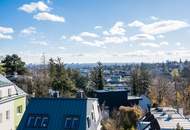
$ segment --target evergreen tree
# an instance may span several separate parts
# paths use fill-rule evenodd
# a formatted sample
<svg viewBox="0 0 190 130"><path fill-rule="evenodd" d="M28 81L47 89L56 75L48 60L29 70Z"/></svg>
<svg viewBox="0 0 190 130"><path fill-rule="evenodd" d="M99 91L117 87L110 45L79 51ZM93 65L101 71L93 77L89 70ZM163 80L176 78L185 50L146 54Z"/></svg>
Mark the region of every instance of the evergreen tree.
<svg viewBox="0 0 190 130"><path fill-rule="evenodd" d="M22 74L21 75L25 73L26 72L25 63L26 62L23 62L19 56L15 54L11 55L7 55L3 60L2 59L3 67L7 70L5 71L7 75L13 75L16 71L18 74Z"/></svg>
<svg viewBox="0 0 190 130"><path fill-rule="evenodd" d="M131 82L132 86L132 89L133 95L138 95L147 94L150 83L151 79L150 81L150 75L148 71L143 67L144 68L140 68L138 65L132 72Z"/></svg>
<svg viewBox="0 0 190 130"><path fill-rule="evenodd" d="M91 80L91 83L92 87L96 89L101 90L104 88L104 84L103 71L103 66L101 62L98 62L96 68L95 66L91 72L91 78L90 76Z"/></svg>

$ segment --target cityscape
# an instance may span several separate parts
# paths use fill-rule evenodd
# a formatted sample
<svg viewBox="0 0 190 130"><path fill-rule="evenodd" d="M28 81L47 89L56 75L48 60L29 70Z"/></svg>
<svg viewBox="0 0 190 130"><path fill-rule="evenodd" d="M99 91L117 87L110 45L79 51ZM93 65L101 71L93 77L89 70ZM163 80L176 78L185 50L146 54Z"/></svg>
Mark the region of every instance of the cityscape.
<svg viewBox="0 0 190 130"><path fill-rule="evenodd" d="M19 0L0 0L0 100L0 130L190 130L190 47L189 40L190 31L189 0L118 0Z"/></svg>

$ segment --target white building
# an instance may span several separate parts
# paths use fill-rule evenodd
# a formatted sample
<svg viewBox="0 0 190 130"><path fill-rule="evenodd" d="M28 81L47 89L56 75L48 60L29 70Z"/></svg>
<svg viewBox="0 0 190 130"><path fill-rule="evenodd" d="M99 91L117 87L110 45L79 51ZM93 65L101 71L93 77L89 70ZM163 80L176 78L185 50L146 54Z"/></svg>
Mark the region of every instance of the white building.
<svg viewBox="0 0 190 130"><path fill-rule="evenodd" d="M26 93L24 92L14 84L7 79L1 75L0 76L0 130L16 130L17 127L20 121L25 110L26 104Z"/></svg>
<svg viewBox="0 0 190 130"><path fill-rule="evenodd" d="M138 126L138 130L147 130L151 129L160 130L173 130L177 128L177 126L179 126L183 128L185 130L190 130L190 120L184 117L182 109L177 110L171 107L159 107L157 108L153 108L152 107L151 112L148 113L139 121Z"/></svg>

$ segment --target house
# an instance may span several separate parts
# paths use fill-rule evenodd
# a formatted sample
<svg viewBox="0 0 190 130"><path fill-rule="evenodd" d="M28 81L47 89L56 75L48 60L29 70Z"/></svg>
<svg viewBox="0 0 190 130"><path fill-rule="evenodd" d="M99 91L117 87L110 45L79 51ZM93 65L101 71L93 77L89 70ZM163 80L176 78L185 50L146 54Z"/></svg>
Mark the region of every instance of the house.
<svg viewBox="0 0 190 130"><path fill-rule="evenodd" d="M101 113L100 108L98 104L97 99L93 98L32 98L29 103L19 126L17 130L48 130L100 130L101 128L101 123L100 125L101 117Z"/></svg>
<svg viewBox="0 0 190 130"><path fill-rule="evenodd" d="M93 96L94 98L98 98L99 104L102 106L103 105L110 108L109 109L109 110L113 110L115 107L116 109L119 108L121 106L129 106L138 105L140 100L142 99L139 97L134 96L130 96L128 95L129 91L125 89L115 89L111 90L111 89L109 90L95 90Z"/></svg>
<svg viewBox="0 0 190 130"><path fill-rule="evenodd" d="M19 88L14 84L3 76L1 74L0 76L0 130L16 130L17 127L22 117L25 110L26 104L26 95L27 95L24 91Z"/></svg>
<svg viewBox="0 0 190 130"><path fill-rule="evenodd" d="M142 117L138 123L138 130L147 130L151 129L160 130L173 130L177 128L177 126L183 127L183 130L190 130L190 120L184 117L182 109L178 109L178 110L174 108L170 107L160 107L156 108L152 108L150 112L146 113L144 117Z"/></svg>

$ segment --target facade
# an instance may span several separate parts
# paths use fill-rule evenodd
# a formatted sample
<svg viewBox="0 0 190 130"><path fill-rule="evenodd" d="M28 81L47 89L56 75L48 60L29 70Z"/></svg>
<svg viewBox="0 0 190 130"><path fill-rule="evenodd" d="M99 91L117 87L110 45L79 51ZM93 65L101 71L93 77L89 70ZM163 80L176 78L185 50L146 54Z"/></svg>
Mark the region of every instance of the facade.
<svg viewBox="0 0 190 130"><path fill-rule="evenodd" d="M32 98L29 103L22 119L19 125L18 130L39 130L43 129L48 130L100 130L101 128L101 113L100 108L98 104L97 99L93 98Z"/></svg>
<svg viewBox="0 0 190 130"><path fill-rule="evenodd" d="M172 130L177 129L177 126L183 127L183 130L190 130L190 120L184 117L182 109L178 109L178 110L171 107L159 107L157 108L152 108L150 112L146 113L146 115L139 121L138 126L138 130L147 130L151 129L160 130Z"/></svg>
<svg viewBox="0 0 190 130"><path fill-rule="evenodd" d="M0 76L0 130L16 130L20 121L25 110L26 104L26 93L19 88L14 84L7 79L1 75Z"/></svg>

